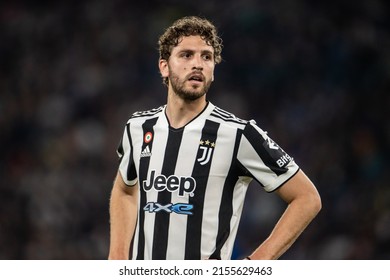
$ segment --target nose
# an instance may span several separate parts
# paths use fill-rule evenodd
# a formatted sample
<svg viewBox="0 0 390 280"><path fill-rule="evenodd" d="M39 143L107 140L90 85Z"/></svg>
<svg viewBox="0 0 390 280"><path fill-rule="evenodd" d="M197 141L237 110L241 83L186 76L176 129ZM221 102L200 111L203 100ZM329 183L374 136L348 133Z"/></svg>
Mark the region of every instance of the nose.
<svg viewBox="0 0 390 280"><path fill-rule="evenodd" d="M193 65L192 69L195 70L203 70L203 62L204 62L201 56L202 55L195 55L193 61Z"/></svg>

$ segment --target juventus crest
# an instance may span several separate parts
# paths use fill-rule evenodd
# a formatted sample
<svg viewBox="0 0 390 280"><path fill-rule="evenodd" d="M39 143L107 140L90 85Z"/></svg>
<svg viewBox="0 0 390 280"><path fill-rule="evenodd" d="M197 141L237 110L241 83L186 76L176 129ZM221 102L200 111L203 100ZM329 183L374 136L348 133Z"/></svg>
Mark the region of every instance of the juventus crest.
<svg viewBox="0 0 390 280"><path fill-rule="evenodd" d="M215 143L208 140L201 140L200 143L198 155L200 155L197 159L197 160L201 165L205 165L206 164L210 161L215 145Z"/></svg>

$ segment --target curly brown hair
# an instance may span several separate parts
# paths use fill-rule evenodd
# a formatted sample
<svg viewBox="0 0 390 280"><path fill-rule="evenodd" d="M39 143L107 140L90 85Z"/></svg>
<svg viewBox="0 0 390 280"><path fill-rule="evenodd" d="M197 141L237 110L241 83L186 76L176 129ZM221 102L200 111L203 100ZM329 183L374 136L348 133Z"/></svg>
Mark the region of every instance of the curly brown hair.
<svg viewBox="0 0 390 280"><path fill-rule="evenodd" d="M222 39L218 36L216 27L209 20L205 19L195 16L187 16L177 20L169 27L166 30L160 37L158 41L159 47L159 51L160 59L168 60L171 54L172 48L178 45L180 39L184 36L188 36L199 35L208 44L213 47L214 51L214 60L216 64L220 63L222 59L221 54L223 45L222 44ZM164 84L168 85L168 78L163 78Z"/></svg>

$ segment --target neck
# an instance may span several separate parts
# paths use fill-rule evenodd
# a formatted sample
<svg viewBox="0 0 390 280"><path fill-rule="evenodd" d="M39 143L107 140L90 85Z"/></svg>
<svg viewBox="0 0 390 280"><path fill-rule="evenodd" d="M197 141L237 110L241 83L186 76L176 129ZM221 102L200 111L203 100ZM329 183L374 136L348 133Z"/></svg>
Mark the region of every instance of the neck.
<svg viewBox="0 0 390 280"><path fill-rule="evenodd" d="M171 127L175 128L179 128L183 127L201 113L207 104L206 97L204 96L192 101L186 100L181 99L181 98L174 94L168 94L168 100L166 110L166 114L169 121Z"/></svg>

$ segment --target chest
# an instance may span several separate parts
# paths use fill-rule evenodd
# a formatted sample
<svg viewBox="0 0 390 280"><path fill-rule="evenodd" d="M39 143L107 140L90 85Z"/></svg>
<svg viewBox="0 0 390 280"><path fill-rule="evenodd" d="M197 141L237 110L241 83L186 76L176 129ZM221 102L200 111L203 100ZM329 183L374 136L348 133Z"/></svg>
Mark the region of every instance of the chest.
<svg viewBox="0 0 390 280"><path fill-rule="evenodd" d="M196 124L177 130L157 124L148 126L148 124L138 128L137 133L132 134L133 152L133 157L140 179L150 178L153 171L158 182L177 184L183 183L183 178L193 177L196 180L201 177L208 176L226 176L230 168L234 161L235 148L237 139L235 131L220 125L219 123L206 121L202 123Z"/></svg>

